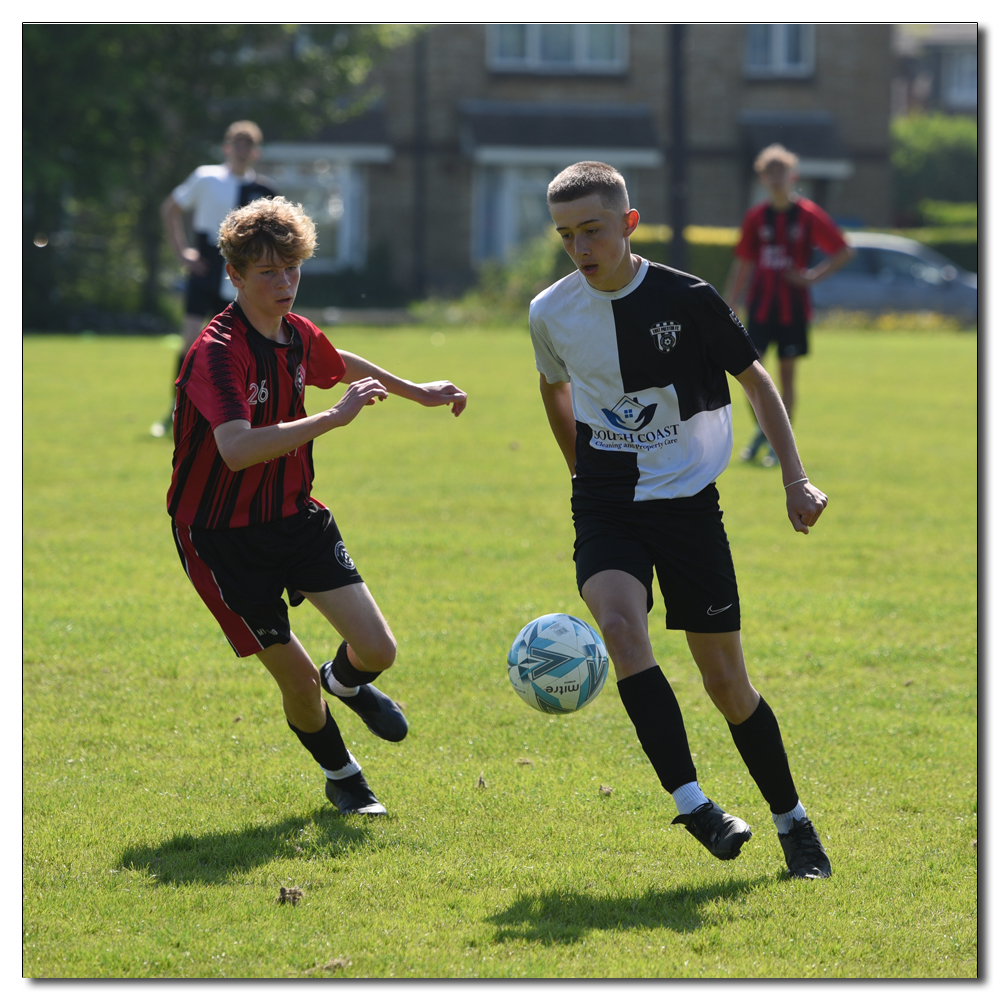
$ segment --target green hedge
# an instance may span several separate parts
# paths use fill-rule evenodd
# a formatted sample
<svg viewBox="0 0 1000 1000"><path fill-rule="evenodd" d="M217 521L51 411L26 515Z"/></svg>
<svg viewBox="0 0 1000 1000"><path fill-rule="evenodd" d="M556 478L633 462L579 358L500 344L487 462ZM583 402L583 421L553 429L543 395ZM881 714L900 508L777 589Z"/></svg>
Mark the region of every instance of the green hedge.
<svg viewBox="0 0 1000 1000"><path fill-rule="evenodd" d="M710 282L721 294L732 261L737 231L724 228L692 227L695 231L688 241L688 270ZM913 239L939 252L960 267L973 272L978 272L978 230L976 226L928 226L914 229L871 229L866 231L885 232ZM653 261L671 265L671 240L662 238L663 227L649 227L651 239L641 232L631 239L632 251Z"/></svg>

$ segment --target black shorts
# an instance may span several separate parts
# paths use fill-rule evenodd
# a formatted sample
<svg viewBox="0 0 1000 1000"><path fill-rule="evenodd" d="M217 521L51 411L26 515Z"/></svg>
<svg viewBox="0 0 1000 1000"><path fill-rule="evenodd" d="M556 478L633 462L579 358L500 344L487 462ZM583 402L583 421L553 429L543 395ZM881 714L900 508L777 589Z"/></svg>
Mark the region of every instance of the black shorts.
<svg viewBox="0 0 1000 1000"><path fill-rule="evenodd" d="M647 613L653 606L652 580L654 568L666 608L666 628L693 632L714 633L740 630L740 605L735 571L718 501L718 491L713 483L693 497L635 502L628 504L602 504L573 498L573 517L576 530L575 555L578 589L595 573L611 569L625 571L643 583L647 592Z"/></svg>
<svg viewBox="0 0 1000 1000"><path fill-rule="evenodd" d="M225 262L217 248L211 245L205 234L195 233L196 248L208 265L207 273L200 275L191 273L188 278L185 297L185 314L201 317L213 317L224 310L232 302L219 294Z"/></svg>
<svg viewBox="0 0 1000 1000"><path fill-rule="evenodd" d="M759 356L763 358L771 342L776 343L778 358L792 358L806 355L808 351L808 332L806 320L799 320L786 325L768 322L762 323L748 322L747 331L758 352Z"/></svg>
<svg viewBox="0 0 1000 1000"><path fill-rule="evenodd" d="M215 617L238 657L248 656L276 643L287 643L291 637L287 606L281 595L286 590L292 607L303 602L302 592L321 592L363 582L347 550L331 513L311 500L307 509L289 517L241 528L209 529L173 522L174 540L184 568L200 597Z"/></svg>

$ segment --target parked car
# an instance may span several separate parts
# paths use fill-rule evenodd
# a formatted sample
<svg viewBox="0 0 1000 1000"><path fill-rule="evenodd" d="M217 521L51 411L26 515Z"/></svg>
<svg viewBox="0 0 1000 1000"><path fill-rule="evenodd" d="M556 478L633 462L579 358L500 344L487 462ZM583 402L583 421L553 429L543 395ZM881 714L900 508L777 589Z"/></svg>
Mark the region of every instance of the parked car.
<svg viewBox="0 0 1000 1000"><path fill-rule="evenodd" d="M977 275L962 269L934 250L914 240L888 234L850 231L845 238L857 251L856 257L829 278L816 284L811 291L815 309L839 309L877 313L930 311L955 316L975 326L978 313Z"/></svg>

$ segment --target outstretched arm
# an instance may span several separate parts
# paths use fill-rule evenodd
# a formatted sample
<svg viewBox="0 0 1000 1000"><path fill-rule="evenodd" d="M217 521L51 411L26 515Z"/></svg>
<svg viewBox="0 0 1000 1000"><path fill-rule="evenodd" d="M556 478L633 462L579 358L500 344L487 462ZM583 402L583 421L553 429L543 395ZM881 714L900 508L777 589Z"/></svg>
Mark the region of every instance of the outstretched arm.
<svg viewBox="0 0 1000 1000"><path fill-rule="evenodd" d="M217 447L223 460L232 471L237 471L287 454L332 429L350 423L365 405L373 405L376 400L384 400L388 394L386 388L375 378L363 378L351 384L337 403L327 410L292 421L253 428L247 420L232 420L219 425L214 432Z"/></svg>
<svg viewBox="0 0 1000 1000"><path fill-rule="evenodd" d="M548 383L544 375L540 375L540 391L550 427L570 470L571 476L575 476L575 456L576 424L573 412L571 387L569 382Z"/></svg>
<svg viewBox="0 0 1000 1000"><path fill-rule="evenodd" d="M353 383L360 379L371 378L381 383L389 393L401 396L427 406L451 406L453 414L457 417L467 405L467 394L448 381L417 383L402 379L359 356L346 351L339 351L346 365L344 381Z"/></svg>
<svg viewBox="0 0 1000 1000"><path fill-rule="evenodd" d="M755 361L736 377L746 393L759 423L779 461L786 490L786 506L789 519L796 531L808 534L809 527L815 524L828 502L826 495L809 483L799 456L789 420L780 396L770 377L759 362Z"/></svg>

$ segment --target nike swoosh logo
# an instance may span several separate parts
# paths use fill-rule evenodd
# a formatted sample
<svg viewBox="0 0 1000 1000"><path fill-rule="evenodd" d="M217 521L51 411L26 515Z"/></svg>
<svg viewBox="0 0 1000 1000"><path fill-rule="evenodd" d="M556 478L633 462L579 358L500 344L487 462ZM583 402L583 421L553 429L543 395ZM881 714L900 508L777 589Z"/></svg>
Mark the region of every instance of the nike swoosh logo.
<svg viewBox="0 0 1000 1000"><path fill-rule="evenodd" d="M732 603L722 608L716 609L711 606L707 609L707 615L715 615L720 613L732 607Z"/></svg>

